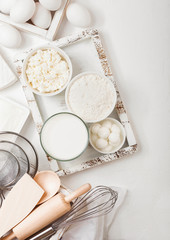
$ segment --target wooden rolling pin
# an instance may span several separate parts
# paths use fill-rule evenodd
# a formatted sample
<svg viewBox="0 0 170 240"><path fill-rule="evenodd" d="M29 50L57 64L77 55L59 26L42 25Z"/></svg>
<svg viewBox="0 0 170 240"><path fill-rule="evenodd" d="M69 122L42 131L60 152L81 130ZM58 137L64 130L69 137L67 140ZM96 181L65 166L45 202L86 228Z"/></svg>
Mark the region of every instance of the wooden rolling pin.
<svg viewBox="0 0 170 240"><path fill-rule="evenodd" d="M41 205L34 210L21 222L12 229L12 233L0 239L3 240L11 240L16 238L19 240L23 240L27 238L33 234L37 232L68 212L71 208L70 202L76 198L82 195L87 192L91 189L91 185L89 184L85 184L78 188L78 189L67 196L61 193L58 194L53 197L46 202Z"/></svg>

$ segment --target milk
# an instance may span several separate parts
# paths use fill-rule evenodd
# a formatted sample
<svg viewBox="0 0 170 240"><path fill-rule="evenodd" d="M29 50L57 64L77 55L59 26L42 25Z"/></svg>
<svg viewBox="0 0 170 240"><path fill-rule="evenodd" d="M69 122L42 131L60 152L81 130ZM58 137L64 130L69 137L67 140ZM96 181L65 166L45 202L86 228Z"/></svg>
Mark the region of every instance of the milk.
<svg viewBox="0 0 170 240"><path fill-rule="evenodd" d="M42 146L49 156L58 160L70 160L75 158L81 154L84 151L88 144L88 130L86 126L82 120L76 116L69 113L61 113L55 115L48 119L44 126L43 126L41 134L41 142Z"/></svg>

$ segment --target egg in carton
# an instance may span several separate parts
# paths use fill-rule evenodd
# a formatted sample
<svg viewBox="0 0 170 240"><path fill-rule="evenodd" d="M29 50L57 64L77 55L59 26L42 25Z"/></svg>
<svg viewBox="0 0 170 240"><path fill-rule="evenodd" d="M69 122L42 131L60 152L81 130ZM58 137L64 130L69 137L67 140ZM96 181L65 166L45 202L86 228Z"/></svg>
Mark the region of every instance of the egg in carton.
<svg viewBox="0 0 170 240"><path fill-rule="evenodd" d="M19 29L24 31L33 33L50 40L54 40L65 13L66 8L70 0L42 0L38 1L28 0L0 0L0 21L11 25Z"/></svg>

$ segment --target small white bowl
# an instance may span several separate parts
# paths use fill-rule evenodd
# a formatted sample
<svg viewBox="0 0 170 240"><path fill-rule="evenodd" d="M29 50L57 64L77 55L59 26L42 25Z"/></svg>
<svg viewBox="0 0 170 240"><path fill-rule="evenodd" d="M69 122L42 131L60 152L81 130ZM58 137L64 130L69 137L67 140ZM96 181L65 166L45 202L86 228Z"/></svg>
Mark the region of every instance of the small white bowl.
<svg viewBox="0 0 170 240"><path fill-rule="evenodd" d="M39 48L37 48L31 51L27 56L23 63L22 74L24 80L27 85L32 91L33 92L38 95L45 96L53 96L58 94L64 90L66 88L72 77L72 72L73 70L71 61L69 57L64 51L57 47L53 46L50 46L46 45L48 46L43 46ZM32 87L29 83L27 79L26 72L27 65L29 58L39 50L45 50L48 49L55 49L59 54L60 55L65 59L68 65L70 73L69 77L66 84L59 90L54 91L49 93L42 93L37 90L33 88Z"/></svg>
<svg viewBox="0 0 170 240"><path fill-rule="evenodd" d="M117 120L113 118L107 118L102 121L97 123L101 124L106 120L112 121L111 122L119 127L121 136L121 142L118 146L114 147L113 145L113 150L108 152L104 151L101 151L103 150L97 148L94 144L92 140L92 133L91 131L94 124L91 125L89 129L89 140L92 147L97 151L104 154L109 154L114 153L120 149L121 149L125 142L126 137L126 133L124 128L122 124Z"/></svg>
<svg viewBox="0 0 170 240"><path fill-rule="evenodd" d="M99 119L93 119L89 121L85 121L87 120L82 118L84 117L80 116L85 122L89 123L93 123L101 121L108 117L112 112L114 110L117 100L117 95L116 90L113 83L112 83L110 79L103 75L99 73L95 72L84 72L82 73L77 75L71 80L66 89L65 96L65 100L67 107L69 110L71 112L79 116L79 114L78 113L73 111L70 106L68 98L68 94L71 87L73 83L77 81L80 77L87 75L94 74L99 76L105 79L109 82L110 86L110 89L111 87L114 94L114 101L112 107L108 113L106 115Z"/></svg>

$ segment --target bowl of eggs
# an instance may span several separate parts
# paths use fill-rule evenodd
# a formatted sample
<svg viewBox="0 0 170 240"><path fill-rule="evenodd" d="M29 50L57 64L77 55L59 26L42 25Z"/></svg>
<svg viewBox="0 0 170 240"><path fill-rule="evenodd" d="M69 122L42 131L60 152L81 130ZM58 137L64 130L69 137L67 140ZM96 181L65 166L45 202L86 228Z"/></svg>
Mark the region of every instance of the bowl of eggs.
<svg viewBox="0 0 170 240"><path fill-rule="evenodd" d="M23 78L28 87L30 87L32 91L36 94L46 96L50 96L57 95L65 89L72 77L72 64L70 59L68 55L61 49L54 46L46 46L34 50L30 52L24 61L22 70Z"/></svg>
<svg viewBox="0 0 170 240"><path fill-rule="evenodd" d="M119 150L123 145L125 141L126 137L125 129L124 128L122 124L117 120L113 118L106 118L106 119L100 122L92 124L90 127L89 131L90 133L90 143L95 150L101 153L107 154L109 153L113 153Z"/></svg>

